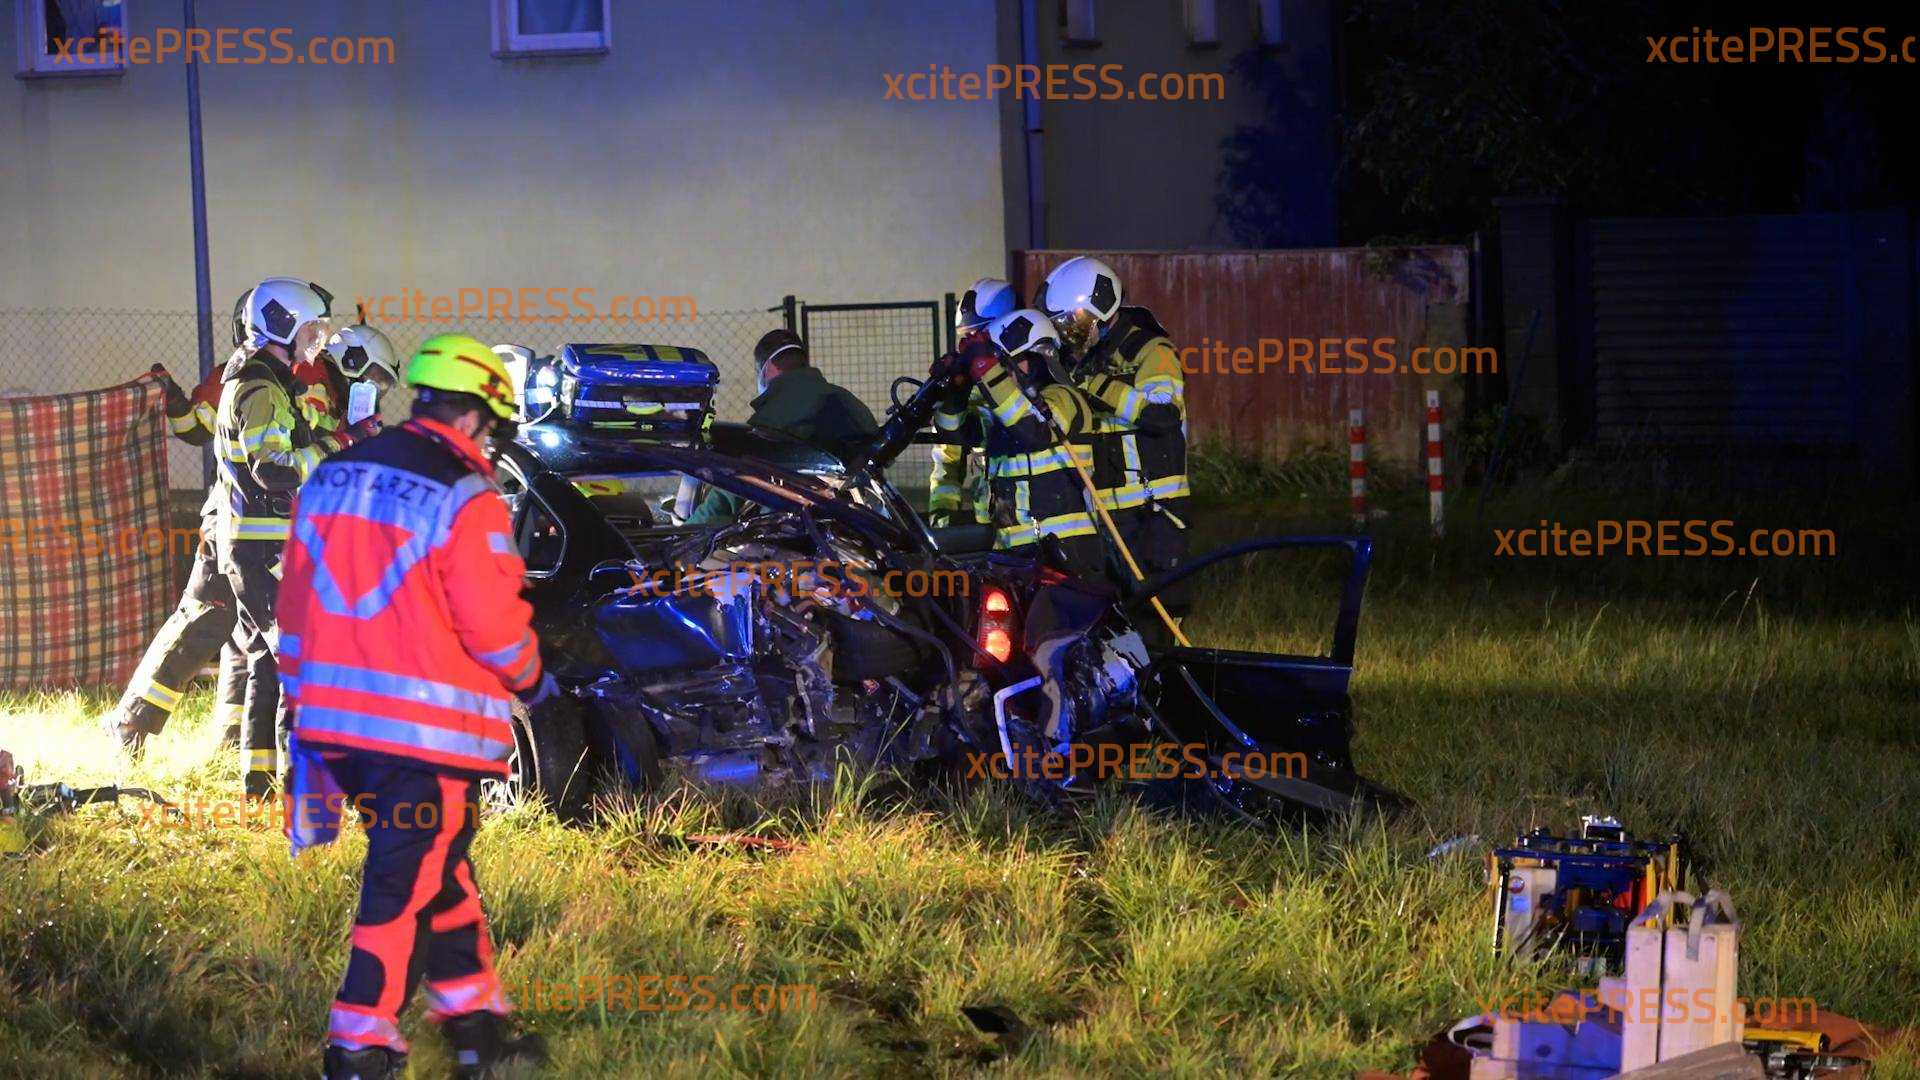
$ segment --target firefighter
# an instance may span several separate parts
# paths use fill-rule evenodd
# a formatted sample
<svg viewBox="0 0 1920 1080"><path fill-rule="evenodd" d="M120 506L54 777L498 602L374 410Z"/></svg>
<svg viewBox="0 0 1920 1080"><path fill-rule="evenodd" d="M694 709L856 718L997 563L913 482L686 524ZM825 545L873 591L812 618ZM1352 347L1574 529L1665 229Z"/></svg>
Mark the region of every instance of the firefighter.
<svg viewBox="0 0 1920 1080"><path fill-rule="evenodd" d="M936 428L957 441L937 443L931 447L932 467L929 478L928 523L935 528L988 522L990 515L985 476L971 475L968 468L971 449L981 444L988 414L983 410L968 406L972 398L963 390L933 416ZM977 280L962 297L955 313L955 343L976 332L983 332L995 320L1013 310L1015 297L1011 285L1002 279L984 278Z"/></svg>
<svg viewBox="0 0 1920 1080"><path fill-rule="evenodd" d="M1000 317L939 365L962 365L990 419L984 434L991 524L996 528L995 549L1038 556L1080 575L1100 572L1102 547L1083 486L1071 467L1071 454L1088 464L1093 410L1067 378L1058 358L1059 337L1044 313L1025 308Z"/></svg>
<svg viewBox="0 0 1920 1080"><path fill-rule="evenodd" d="M173 613L150 644L115 709L105 718L108 728L131 754L140 754L146 737L161 732L195 673L218 653L219 667L216 719L226 745L239 745L239 725L246 679L245 656L236 639L237 617L230 587L217 565L215 549L216 513L220 495L217 485L210 488L200 513L200 532L187 585ZM214 369L190 394L180 388L162 364L151 369L164 380L169 428L173 435L192 447L206 446L213 438L224 367ZM237 355L247 341L245 311L250 289L236 301L233 318L233 344Z"/></svg>
<svg viewBox="0 0 1920 1080"><path fill-rule="evenodd" d="M1183 372L1170 336L1145 307L1123 306L1120 279L1106 263L1082 255L1065 261L1048 275L1035 297L1035 306L1046 312L1058 330L1075 383L1100 413L1096 438L1094 477L1102 506L1108 510L1143 573L1150 578L1180 565L1186 559L1189 498ZM1116 581L1132 584L1132 575L1122 562L1109 568ZM1184 605L1180 589L1162 599L1178 614Z"/></svg>
<svg viewBox="0 0 1920 1080"><path fill-rule="evenodd" d="M297 844L316 791L332 788L360 814L369 842L347 970L331 1011L325 1077L381 1078L403 1072L408 1047L397 1022L417 981L425 977L431 1019L441 1025L466 1077L545 1058L539 1037L513 1035L469 856L480 779L506 777L514 695L534 708L560 692L543 668L508 513L487 454L490 438L510 438L517 397L506 367L489 347L465 335L447 333L425 341L406 367L406 382L419 389L411 420L321 463L298 495L280 595L280 660L295 714L289 813Z"/></svg>
<svg viewBox="0 0 1920 1080"><path fill-rule="evenodd" d="M252 289L247 306L247 348L226 365L214 437L220 496L215 533L217 562L234 594L240 638L248 663L243 709L245 790L250 798L267 795L273 785L286 726L275 664L275 601L292 495L324 456L377 429L377 420L320 433L313 418L295 405L303 396L295 366L311 371L328 338L330 296L322 289L295 278L270 278Z"/></svg>
<svg viewBox="0 0 1920 1080"><path fill-rule="evenodd" d="M248 663L236 635L238 619L230 586L218 566L214 547L221 490L215 485L202 505L200 534L188 583L177 607L149 647L116 708L107 717L107 725L126 749L138 756L147 736L161 732L195 673L218 651L220 660L215 722L223 729L223 745L238 746ZM335 431L348 421L342 415L351 383L365 379L381 392L395 383L397 367L391 342L377 329L361 325L346 327L327 340L325 358L301 365L294 378L301 388L296 404L315 431ZM204 446L213 439L225 365L209 374L190 394L182 390L162 365L151 369L166 382L166 408L172 433L190 446ZM250 290L241 295L234 308L233 339L236 355L243 355L247 341L246 308Z"/></svg>

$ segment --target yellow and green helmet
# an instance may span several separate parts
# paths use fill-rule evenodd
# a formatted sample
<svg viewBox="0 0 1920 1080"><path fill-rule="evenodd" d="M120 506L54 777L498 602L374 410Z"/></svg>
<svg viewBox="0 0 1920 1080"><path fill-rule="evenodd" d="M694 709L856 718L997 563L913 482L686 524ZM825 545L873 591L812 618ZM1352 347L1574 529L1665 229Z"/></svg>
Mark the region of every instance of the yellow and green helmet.
<svg viewBox="0 0 1920 1080"><path fill-rule="evenodd" d="M466 334L450 333L432 337L421 344L407 365L404 381L413 386L443 391L471 394L483 400L491 411L501 420L514 420L517 410L517 393L510 375L501 358L488 346Z"/></svg>

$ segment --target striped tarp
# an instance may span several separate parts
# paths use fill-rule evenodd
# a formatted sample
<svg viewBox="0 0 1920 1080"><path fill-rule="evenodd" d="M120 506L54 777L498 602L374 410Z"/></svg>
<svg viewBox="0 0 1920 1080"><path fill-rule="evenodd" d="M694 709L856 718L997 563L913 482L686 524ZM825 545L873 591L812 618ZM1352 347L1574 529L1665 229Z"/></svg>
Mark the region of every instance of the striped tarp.
<svg viewBox="0 0 1920 1080"><path fill-rule="evenodd" d="M150 637L172 607L167 504L164 398L161 383L150 375L116 387L56 396L0 397L0 688L113 685L126 680Z"/></svg>

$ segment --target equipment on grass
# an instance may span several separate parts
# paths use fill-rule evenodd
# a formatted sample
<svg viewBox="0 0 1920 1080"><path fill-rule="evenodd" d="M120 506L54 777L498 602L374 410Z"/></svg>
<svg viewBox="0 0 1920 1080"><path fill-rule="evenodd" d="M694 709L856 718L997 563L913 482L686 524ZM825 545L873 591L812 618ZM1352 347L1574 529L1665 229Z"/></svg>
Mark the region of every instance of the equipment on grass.
<svg viewBox="0 0 1920 1080"><path fill-rule="evenodd" d="M1678 889L1662 889L1628 926L1624 977L1601 980L1600 999L1621 1013L1621 1069L1629 1071L1726 1043L1742 1041L1745 1018L1744 1006L1737 996L1740 926L1727 893L1715 889L1698 898Z"/></svg>
<svg viewBox="0 0 1920 1080"><path fill-rule="evenodd" d="M1827 1036L1815 1031L1747 1027L1744 1032L1743 1045L1748 1052L1759 1058L1770 1080L1805 1080L1867 1065L1867 1058L1832 1053Z"/></svg>
<svg viewBox="0 0 1920 1080"><path fill-rule="evenodd" d="M4 750L0 750L0 856L15 854L25 850L27 840L18 820L15 796L15 770L11 754Z"/></svg>
<svg viewBox="0 0 1920 1080"><path fill-rule="evenodd" d="M121 797L141 798L153 801L172 813L179 813L176 806L148 789L112 786L76 788L62 783L23 785L18 782L22 774L14 765L11 755L0 749L0 856L20 854L26 850L29 843L21 819L28 814L43 816L70 813L83 806L107 803L117 804Z"/></svg>
<svg viewBox="0 0 1920 1080"><path fill-rule="evenodd" d="M121 798L147 799L166 809L177 811L176 805L148 789L112 785L76 788L63 783L49 783L22 787L18 792L18 806L21 811L48 814L72 813L80 807L102 804L117 804Z"/></svg>
<svg viewBox="0 0 1920 1080"><path fill-rule="evenodd" d="M1661 892L1681 888L1686 868L1683 839L1679 835L1664 841L1631 840L1616 818L1587 815L1578 837L1559 837L1541 828L1519 837L1514 847L1494 850L1489 857L1495 904L1494 950L1529 958L1552 946L1567 950L1581 960L1581 970L1592 975L1619 974L1625 962L1628 924Z"/></svg>

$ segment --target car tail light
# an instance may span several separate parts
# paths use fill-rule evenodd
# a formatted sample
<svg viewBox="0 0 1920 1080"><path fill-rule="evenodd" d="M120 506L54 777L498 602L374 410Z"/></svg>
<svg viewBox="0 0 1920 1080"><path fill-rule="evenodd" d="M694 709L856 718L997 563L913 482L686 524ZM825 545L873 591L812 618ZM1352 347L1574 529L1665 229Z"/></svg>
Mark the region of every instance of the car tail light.
<svg viewBox="0 0 1920 1080"><path fill-rule="evenodd" d="M976 636L979 648L999 662L1006 663L1012 654L1018 629L1018 619L1008 594L1000 588L989 586L982 592Z"/></svg>

